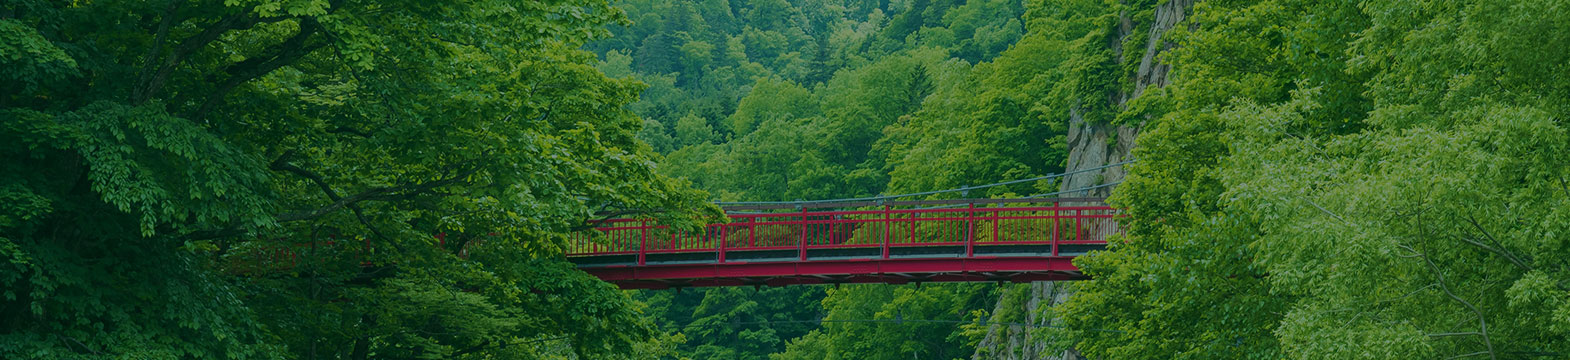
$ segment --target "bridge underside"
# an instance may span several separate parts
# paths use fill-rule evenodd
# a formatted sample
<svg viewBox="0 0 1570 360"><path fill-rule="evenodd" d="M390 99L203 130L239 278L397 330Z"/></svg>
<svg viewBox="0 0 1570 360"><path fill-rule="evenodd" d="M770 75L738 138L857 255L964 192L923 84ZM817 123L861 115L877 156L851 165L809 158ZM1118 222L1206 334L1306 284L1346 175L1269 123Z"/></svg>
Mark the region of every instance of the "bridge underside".
<svg viewBox="0 0 1570 360"><path fill-rule="evenodd" d="M1074 256L1102 245L1080 245L1054 256L1047 247L1041 252L1018 252L1016 247L1007 252L995 252L989 247L976 246L970 255L949 251L948 247L919 246L896 249L886 258L877 247L859 252L847 249L808 250L808 259L772 257L764 250L752 252L734 251L725 254L735 260L720 261L718 252L687 252L664 254L647 254L642 266L635 255L578 256L569 258L580 265L580 269L624 289L652 289L723 286L779 286L809 284L871 283L900 284L931 282L1017 282L1079 280L1087 278L1071 263ZM800 253L793 249L778 249L779 255Z"/></svg>

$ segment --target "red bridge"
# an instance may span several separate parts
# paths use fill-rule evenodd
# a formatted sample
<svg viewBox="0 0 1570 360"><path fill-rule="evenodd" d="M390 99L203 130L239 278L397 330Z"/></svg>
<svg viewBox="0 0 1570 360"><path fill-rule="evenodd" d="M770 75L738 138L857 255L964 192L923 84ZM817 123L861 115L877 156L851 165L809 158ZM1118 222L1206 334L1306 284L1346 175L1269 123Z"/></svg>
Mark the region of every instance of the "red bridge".
<svg viewBox="0 0 1570 360"><path fill-rule="evenodd" d="M726 208L730 223L707 225L701 233L684 233L645 219L614 219L572 241L567 257L585 271L625 289L681 287L812 284L995 281L1023 282L1085 279L1071 261L1075 256L1106 247L1106 236L1117 231L1116 212L1100 199L981 199L748 206Z"/></svg>

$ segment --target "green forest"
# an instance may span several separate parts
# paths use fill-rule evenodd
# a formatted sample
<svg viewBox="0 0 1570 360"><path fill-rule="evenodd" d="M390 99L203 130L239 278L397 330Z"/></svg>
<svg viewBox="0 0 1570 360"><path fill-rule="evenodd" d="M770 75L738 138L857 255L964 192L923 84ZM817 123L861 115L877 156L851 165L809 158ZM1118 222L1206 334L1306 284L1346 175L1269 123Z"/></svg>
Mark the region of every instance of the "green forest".
<svg viewBox="0 0 1570 360"><path fill-rule="evenodd" d="M0 359L1570 359L1570 0L1363 1L1249 0L383 0L0 0ZM1075 182L1061 178L926 195L924 199L1015 198L1093 189L1124 215L1106 249L1072 260L1090 280L1044 284L968 283L817 285L624 290L578 269L565 255L577 237L609 218L653 219L682 230L725 221L722 202L821 200L958 189L1101 167L1128 163Z"/></svg>

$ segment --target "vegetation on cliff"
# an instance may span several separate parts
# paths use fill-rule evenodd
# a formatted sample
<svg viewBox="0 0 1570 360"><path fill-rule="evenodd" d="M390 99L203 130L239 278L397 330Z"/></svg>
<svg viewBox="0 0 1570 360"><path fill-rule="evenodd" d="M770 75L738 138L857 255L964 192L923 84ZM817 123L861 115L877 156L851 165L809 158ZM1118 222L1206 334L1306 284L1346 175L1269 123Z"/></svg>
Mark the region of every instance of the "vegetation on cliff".
<svg viewBox="0 0 1570 360"><path fill-rule="evenodd" d="M1197 2L1189 26L1171 37L1179 47L1168 54L1177 78L1158 100L1164 110L1148 124L1134 153L1140 160L1113 199L1130 213L1127 241L1077 263L1096 278L1055 312L1067 320L1079 350L1094 358L1145 359L1192 358L1515 358L1570 355L1570 278L1567 209L1566 117L1570 98L1569 65L1570 36L1556 28L1570 20L1565 3L1557 1L1501 1L1333 3L1275 0Z"/></svg>
<svg viewBox="0 0 1570 360"><path fill-rule="evenodd" d="M1570 138L1565 123L1570 113L1570 4L1556 0L1419 2L999 0L401 1L326 0L92 1L0 0L0 358L566 358L835 359L969 358L990 331L985 323L1039 321L1029 338L1100 359L1530 358L1570 355ZM1092 126L1122 127L1138 138L1109 138L1107 146L1135 142L1132 166L1111 200L1129 215L1112 247L1076 261L1095 280L1077 283L1065 304L1030 309L1028 287L990 284L752 288L622 292L575 269L561 256L568 234L603 216L653 216L682 227L714 219L713 201L821 199L946 189L1059 173L1070 165L1068 139ZM1064 184L1044 180L941 196L1004 197L1055 192ZM1172 65L1166 86L1143 87L1141 63ZM1180 19L1170 30L1153 28L1159 19Z"/></svg>

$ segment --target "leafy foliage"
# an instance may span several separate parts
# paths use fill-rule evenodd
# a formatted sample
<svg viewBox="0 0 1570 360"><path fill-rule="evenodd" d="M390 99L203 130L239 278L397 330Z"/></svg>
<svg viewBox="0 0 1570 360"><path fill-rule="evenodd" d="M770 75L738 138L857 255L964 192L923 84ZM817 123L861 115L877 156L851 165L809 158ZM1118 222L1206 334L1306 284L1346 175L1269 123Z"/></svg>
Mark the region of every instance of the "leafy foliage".
<svg viewBox="0 0 1570 360"><path fill-rule="evenodd" d="M990 287L967 284L939 284L924 288L908 287L891 288L883 285L862 285L830 290L822 306L828 310L823 327L791 342L785 352L770 356L771 359L852 359L965 358L973 352L974 340L967 338L955 323L971 320L971 312L990 305L998 298L988 291Z"/></svg>
<svg viewBox="0 0 1570 360"><path fill-rule="evenodd" d="M1040 57L1036 52L1053 45L1042 40L1024 48L1026 5L1011 1L971 1L892 2L831 0L798 2L777 1L625 2L631 26L610 28L617 35L588 45L601 54L600 68L614 76L630 76L651 85L632 111L650 119L637 135L651 144L672 144L660 172L692 181L695 187L709 191L715 200L768 200L817 199L948 188L1042 175L1061 169L1065 153L1061 141L1068 115L1051 116L1031 110L1041 105L1033 94L1047 91L1054 83L1031 72L1056 68L1062 57ZM955 323L863 327L821 327L809 321L818 317L871 318L871 313L855 310L867 305L906 308L910 318L950 319L990 305L989 284L900 290L895 287L860 287L854 291L829 291L809 287L760 290L756 295L725 288L679 294L643 293L668 331L679 332L689 341L678 348L692 358L758 358L783 351L791 357L911 356L964 357L975 344ZM920 332L921 337L895 345L862 334L874 331ZM1054 186L1046 183L999 188L980 196L1035 192ZM963 305L918 307L917 301L965 299Z"/></svg>
<svg viewBox="0 0 1570 360"><path fill-rule="evenodd" d="M1462 2L1439 4L1332 4L1292 1L1197 3L1191 27L1174 35L1180 46L1170 57L1183 76L1169 89L1171 110L1150 124L1136 151L1141 161L1116 197L1132 215L1127 242L1077 263L1097 277L1059 311L1079 330L1079 349L1096 358L1420 358L1561 356L1567 353L1561 320L1566 275L1556 263L1563 253L1561 210L1570 193L1563 188L1564 167L1554 156L1566 145L1563 122L1565 92L1552 69L1564 68L1563 35L1539 26L1563 17L1552 1ZM1096 327L1123 332L1086 331Z"/></svg>
<svg viewBox="0 0 1570 360"><path fill-rule="evenodd" d="M559 257L566 235L608 212L660 209L646 214L689 226L715 214L703 194L654 171L655 152L635 137L642 120L626 108L645 87L632 79L609 79L593 66L594 56L578 47L608 34L604 25L625 23L624 13L603 1L426 3L309 0L56 2L19 0L0 2L0 153L7 161L0 163L0 280L6 289L0 303L0 358L453 358L634 357L667 353L674 338L657 334L628 296L574 269Z"/></svg>

